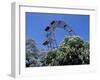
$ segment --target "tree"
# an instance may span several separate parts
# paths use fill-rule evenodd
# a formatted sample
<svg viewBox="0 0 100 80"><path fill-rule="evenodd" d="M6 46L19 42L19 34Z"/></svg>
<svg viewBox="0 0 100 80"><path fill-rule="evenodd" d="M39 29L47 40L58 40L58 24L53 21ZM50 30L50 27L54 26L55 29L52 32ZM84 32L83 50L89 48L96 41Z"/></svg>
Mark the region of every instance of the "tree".
<svg viewBox="0 0 100 80"><path fill-rule="evenodd" d="M41 66L41 61L40 63L39 57L40 57L42 53L40 51L37 47L35 41L32 39L27 38L26 41L26 67L34 67ZM41 54L40 55L40 53L41 53Z"/></svg>
<svg viewBox="0 0 100 80"><path fill-rule="evenodd" d="M58 49L54 49L54 50L48 52L44 57L44 64L47 65L55 65L53 66L60 65L72 65L85 64L89 64L89 43L83 40L78 36L67 36L67 38L66 36L60 45Z"/></svg>
<svg viewBox="0 0 100 80"><path fill-rule="evenodd" d="M53 51L49 51L46 55L45 53L42 63L43 61L43 65L48 66L49 64L49 66L54 64L51 62L54 62L57 56L56 52L57 54L57 50L51 50ZM55 65L56 65L56 64L55 63Z"/></svg>

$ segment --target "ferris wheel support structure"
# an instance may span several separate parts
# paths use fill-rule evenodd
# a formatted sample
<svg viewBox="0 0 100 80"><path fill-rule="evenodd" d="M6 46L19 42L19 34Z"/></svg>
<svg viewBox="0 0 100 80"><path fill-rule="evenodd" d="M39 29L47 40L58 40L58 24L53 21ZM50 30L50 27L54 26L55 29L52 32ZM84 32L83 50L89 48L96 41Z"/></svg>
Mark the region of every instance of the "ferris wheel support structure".
<svg viewBox="0 0 100 80"><path fill-rule="evenodd" d="M47 45L48 49L52 49L50 50L57 48L58 48L57 42L55 36L55 32L56 28L60 28L65 30L66 31L67 31L70 36L76 35L75 31L71 28L73 27L71 27L66 23L64 21L58 20L55 20L51 21L51 22L45 29L46 33L47 31L45 42L44 40L43 45Z"/></svg>

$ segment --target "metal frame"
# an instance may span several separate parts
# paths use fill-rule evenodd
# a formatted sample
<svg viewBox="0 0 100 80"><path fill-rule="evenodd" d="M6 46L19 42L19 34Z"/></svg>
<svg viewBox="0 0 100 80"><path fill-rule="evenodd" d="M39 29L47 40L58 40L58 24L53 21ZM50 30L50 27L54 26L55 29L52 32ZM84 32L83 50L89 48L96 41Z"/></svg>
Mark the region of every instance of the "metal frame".
<svg viewBox="0 0 100 80"><path fill-rule="evenodd" d="M55 20L51 21L49 25L45 28L46 33L47 31L45 42L44 40L43 45L47 45L48 49L48 50L52 50L53 49L58 48L57 41L55 36L55 32L56 28L60 28L66 30L64 31L69 32L67 33L71 36L76 35L75 31L72 29L73 28L69 26L66 22L59 20Z"/></svg>

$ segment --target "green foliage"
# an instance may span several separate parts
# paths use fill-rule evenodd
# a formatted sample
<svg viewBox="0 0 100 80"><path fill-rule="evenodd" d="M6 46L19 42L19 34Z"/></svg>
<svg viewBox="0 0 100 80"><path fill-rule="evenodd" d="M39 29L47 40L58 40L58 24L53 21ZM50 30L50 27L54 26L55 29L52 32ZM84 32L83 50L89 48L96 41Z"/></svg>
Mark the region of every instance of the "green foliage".
<svg viewBox="0 0 100 80"><path fill-rule="evenodd" d="M26 67L31 67L46 66L54 66L69 65L74 65L85 64L89 64L90 62L90 58L89 54L90 56L89 52L90 54L89 49L89 42L87 42L82 39L78 36L65 36L64 40L62 41L57 49L49 50L48 52L44 52L44 50L41 50L36 47L36 45L35 41L31 39L27 39L26 42Z"/></svg>
<svg viewBox="0 0 100 80"><path fill-rule="evenodd" d="M48 52L44 57L44 62L43 60L44 64L45 65L55 66L58 65L70 65L85 64L89 64L90 60L89 62L89 43L84 41L78 36L68 36L67 38L66 36L60 45L58 49L55 49Z"/></svg>

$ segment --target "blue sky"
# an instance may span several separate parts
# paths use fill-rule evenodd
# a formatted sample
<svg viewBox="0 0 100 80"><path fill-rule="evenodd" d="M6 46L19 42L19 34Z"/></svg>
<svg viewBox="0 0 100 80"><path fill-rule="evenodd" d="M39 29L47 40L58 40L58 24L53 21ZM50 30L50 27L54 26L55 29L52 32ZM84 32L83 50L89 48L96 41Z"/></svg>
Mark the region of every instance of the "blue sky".
<svg viewBox="0 0 100 80"><path fill-rule="evenodd" d="M34 39L37 44L37 46L40 48L44 48L44 49L47 47L42 45L42 44L45 38L46 38L45 35L46 37L46 32L44 30L49 23L53 20L60 20L64 21L70 25L68 26L71 26L74 30L76 33L77 34L83 39L86 41L89 41L89 15L82 15L76 14L78 15L72 14L58 14L46 13L26 12L25 17L26 15L26 21L25 19L26 23L26 37ZM63 41L64 36L69 34L67 33L69 32L67 32L62 29L58 29L60 28L56 29L55 33L57 42L59 44L62 39Z"/></svg>

